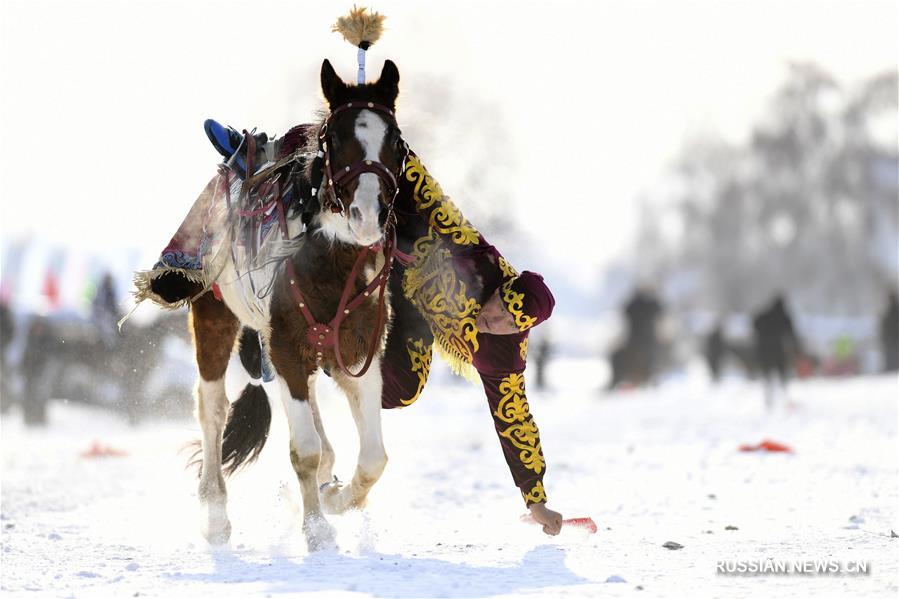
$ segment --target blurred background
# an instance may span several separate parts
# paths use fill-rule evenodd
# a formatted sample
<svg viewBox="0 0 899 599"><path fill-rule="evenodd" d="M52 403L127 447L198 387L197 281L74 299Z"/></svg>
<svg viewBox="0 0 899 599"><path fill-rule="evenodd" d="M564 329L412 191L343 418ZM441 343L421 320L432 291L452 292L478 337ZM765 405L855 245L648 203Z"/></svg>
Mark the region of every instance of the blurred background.
<svg viewBox="0 0 899 599"><path fill-rule="evenodd" d="M893 2L456 2L443 4L384 1L371 5L388 16L386 35L368 54L370 79L390 57L401 71L399 120L407 139L462 210L518 268L542 272L557 299L555 315L531 339L531 367L536 387L572 389L598 398L680 378L845 377L896 369L899 328L895 295L899 268L899 186L897 182L897 4ZM148 2L5 0L0 7L0 220L3 411L22 412L29 423L44 423L47 403L59 399L99 404L137 421L149 415L184 416L190 412L194 367L184 312L165 313L145 304L119 333L114 323L129 310L132 271L151 267L219 162L201 129L205 118L277 134L311 118L322 103L317 79L322 58L329 58L346 81L355 77L355 51L329 29L346 7L328 3Z"/></svg>

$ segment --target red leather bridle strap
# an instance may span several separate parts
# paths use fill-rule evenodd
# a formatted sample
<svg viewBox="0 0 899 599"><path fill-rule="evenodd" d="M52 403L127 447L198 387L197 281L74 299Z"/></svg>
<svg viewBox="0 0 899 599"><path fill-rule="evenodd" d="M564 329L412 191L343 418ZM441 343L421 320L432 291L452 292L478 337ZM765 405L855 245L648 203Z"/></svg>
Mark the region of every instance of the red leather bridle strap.
<svg viewBox="0 0 899 599"><path fill-rule="evenodd" d="M254 174L254 170L257 147L256 139L253 134L244 130L244 138L247 145L246 166L246 177L250 177Z"/></svg>
<svg viewBox="0 0 899 599"><path fill-rule="evenodd" d="M392 197L397 186L396 177L384 164L376 161L369 160L365 160L354 163L329 178L332 185L341 185L345 182L352 180L364 173L372 173L376 175L384 181L388 188L387 195Z"/></svg>
<svg viewBox="0 0 899 599"><path fill-rule="evenodd" d="M325 126L322 131L326 130L335 117L345 111L353 109L369 109L381 113L389 118L395 125L395 114L390 108L382 104L366 101L352 101L338 106L332 110L325 122Z"/></svg>

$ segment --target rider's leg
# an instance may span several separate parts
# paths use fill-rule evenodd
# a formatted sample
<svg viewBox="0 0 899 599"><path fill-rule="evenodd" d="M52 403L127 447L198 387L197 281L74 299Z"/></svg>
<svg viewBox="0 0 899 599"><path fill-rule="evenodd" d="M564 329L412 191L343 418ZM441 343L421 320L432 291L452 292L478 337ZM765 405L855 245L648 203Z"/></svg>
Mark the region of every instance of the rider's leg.
<svg viewBox="0 0 899 599"><path fill-rule="evenodd" d="M421 317L414 306L402 294L401 288L396 291L392 289L391 298L391 307L393 315L392 327L389 331L384 354L381 364L381 371L383 383L381 398L382 407L386 409L404 407L412 404L418 399L426 383L429 373L432 356L433 336L427 323Z"/></svg>

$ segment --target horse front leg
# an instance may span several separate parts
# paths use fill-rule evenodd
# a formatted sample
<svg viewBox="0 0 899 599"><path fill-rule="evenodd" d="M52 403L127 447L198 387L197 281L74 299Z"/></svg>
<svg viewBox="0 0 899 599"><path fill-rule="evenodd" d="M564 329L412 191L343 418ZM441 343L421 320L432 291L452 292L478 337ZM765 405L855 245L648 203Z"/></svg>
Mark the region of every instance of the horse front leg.
<svg viewBox="0 0 899 599"><path fill-rule="evenodd" d="M306 537L308 550L313 551L335 547L336 532L322 515L319 494L318 472L321 461L322 443L316 427L316 418L309 397L309 377L296 360L287 363L274 359L277 354L273 353L274 364L279 373L282 400L288 420L290 432L290 459L298 479L303 501L303 531Z"/></svg>
<svg viewBox="0 0 899 599"><path fill-rule="evenodd" d="M333 480L333 468L335 460L335 452L328 438L324 429L320 411L317 401L316 389L315 387L317 376L317 371L308 378L308 392L309 402L312 410L314 426L321 440L321 456L318 471L318 482L319 486L329 483Z"/></svg>
<svg viewBox="0 0 899 599"><path fill-rule="evenodd" d="M381 414L382 378L379 359L375 359L364 376L358 379L335 373L335 381L347 395L358 432L360 449L356 468L350 485L331 483L323 487L322 498L326 509L333 513L342 513L348 509L364 507L369 491L379 479L385 469L388 459L383 442Z"/></svg>
<svg viewBox="0 0 899 599"><path fill-rule="evenodd" d="M208 293L191 304L191 324L199 373L197 388L197 415L202 431L202 461L198 491L202 516L201 531L210 544L224 544L230 539L231 525L227 515L227 494L222 469L222 436L228 414L229 404L226 394L224 378L231 352L235 342L239 326L238 320L222 302Z"/></svg>

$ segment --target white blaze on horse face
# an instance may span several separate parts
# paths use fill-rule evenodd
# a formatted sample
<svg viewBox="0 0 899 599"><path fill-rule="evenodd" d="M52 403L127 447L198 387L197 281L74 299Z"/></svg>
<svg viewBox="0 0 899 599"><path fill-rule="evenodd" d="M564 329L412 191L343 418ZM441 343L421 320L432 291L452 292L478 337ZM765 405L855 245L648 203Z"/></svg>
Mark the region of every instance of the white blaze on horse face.
<svg viewBox="0 0 899 599"><path fill-rule="evenodd" d="M320 227L321 234L332 240L337 240L347 244L370 245L381 240L382 232L379 221L380 201L380 179L372 173L364 173L357 179L357 186L347 216L326 210L320 212L316 217ZM363 160L380 161L380 153L387 130L386 122L377 114L368 110L362 110L356 118L354 132L363 150Z"/></svg>
<svg viewBox="0 0 899 599"><path fill-rule="evenodd" d="M349 215L349 226L359 245L370 245L380 240L382 234L379 220L381 187L379 177L372 173L364 173L359 176ZM356 137L362 147L365 159L380 163L380 154L387 131L387 124L379 115L372 111L362 109L356 119L355 126Z"/></svg>

